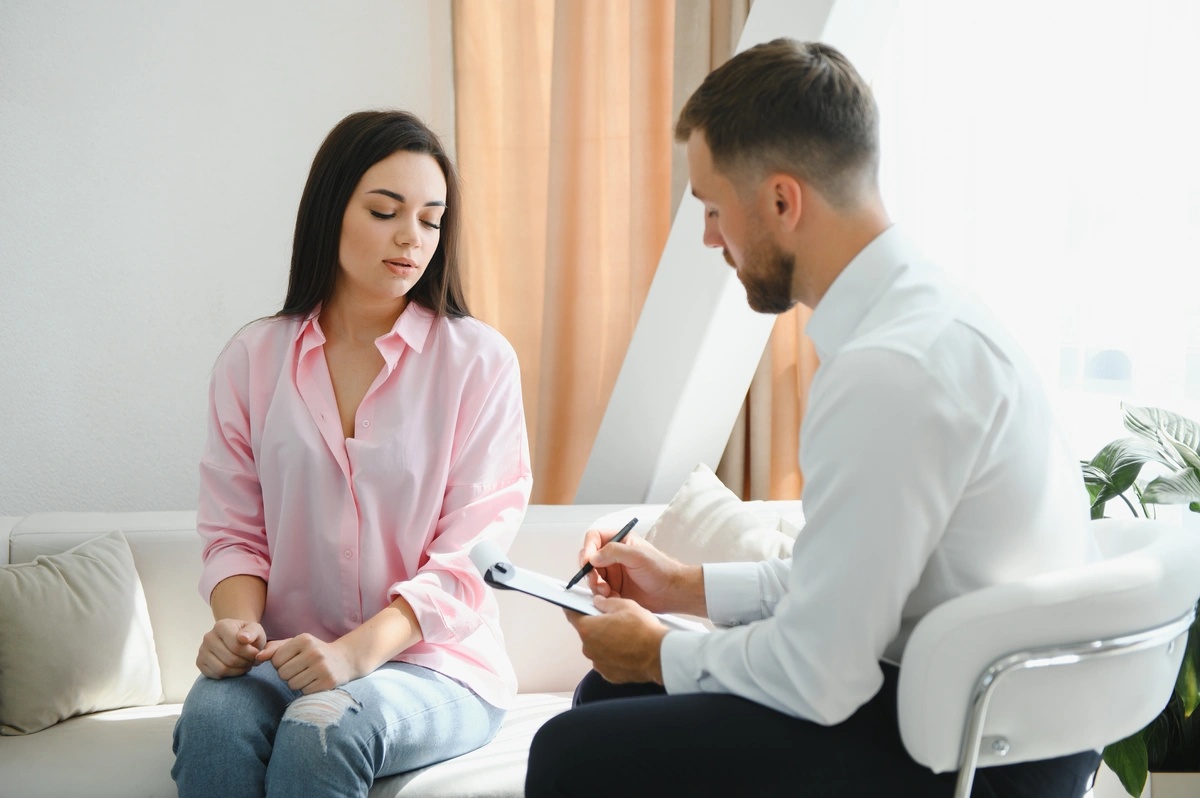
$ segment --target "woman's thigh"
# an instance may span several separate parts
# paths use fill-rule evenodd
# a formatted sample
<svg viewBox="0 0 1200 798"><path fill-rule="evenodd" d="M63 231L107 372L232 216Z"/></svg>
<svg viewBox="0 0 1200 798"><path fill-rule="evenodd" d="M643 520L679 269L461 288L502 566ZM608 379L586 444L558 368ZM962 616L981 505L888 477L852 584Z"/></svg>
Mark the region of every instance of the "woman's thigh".
<svg viewBox="0 0 1200 798"><path fill-rule="evenodd" d="M388 663L365 677L350 682L337 689L298 698L288 706L279 729L271 766L272 773L277 773L276 758L291 760L286 766L304 769L303 764L332 756L350 759L342 764L375 778L415 769L474 750L490 741L498 730L505 713L487 703L463 685L439 673L407 663Z"/></svg>
<svg viewBox="0 0 1200 798"><path fill-rule="evenodd" d="M176 757L172 770L180 796L199 796L222 795L231 798L262 795L265 776L279 722L289 704L298 694L287 687L269 664L257 666L245 675L218 680L200 676L189 692L174 730L173 747Z"/></svg>
<svg viewBox="0 0 1200 798"><path fill-rule="evenodd" d="M291 690L276 674L274 668L268 663L253 668L245 675L216 680L202 676L198 678L187 695L176 730L177 738L181 731L191 731L217 740L228 737L238 737L246 734L265 735L269 739L288 705L299 693Z"/></svg>

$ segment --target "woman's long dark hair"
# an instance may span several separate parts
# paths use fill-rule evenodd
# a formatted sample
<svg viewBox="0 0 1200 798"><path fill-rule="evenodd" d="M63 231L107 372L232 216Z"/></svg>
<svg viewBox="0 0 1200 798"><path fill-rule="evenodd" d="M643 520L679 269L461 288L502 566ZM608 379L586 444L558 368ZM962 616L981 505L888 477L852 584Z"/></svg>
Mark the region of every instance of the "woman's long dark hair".
<svg viewBox="0 0 1200 798"><path fill-rule="evenodd" d="M362 111L347 116L327 136L314 159L297 213L288 289L284 304L277 316L307 315L332 297L339 266L339 244L344 213L354 190L369 167L399 151L429 154L438 162L446 180L446 208L441 219L440 241L421 280L408 292L408 298L440 315L462 317L470 315L465 301L458 261L461 207L457 173L438 136L415 116L403 111Z"/></svg>

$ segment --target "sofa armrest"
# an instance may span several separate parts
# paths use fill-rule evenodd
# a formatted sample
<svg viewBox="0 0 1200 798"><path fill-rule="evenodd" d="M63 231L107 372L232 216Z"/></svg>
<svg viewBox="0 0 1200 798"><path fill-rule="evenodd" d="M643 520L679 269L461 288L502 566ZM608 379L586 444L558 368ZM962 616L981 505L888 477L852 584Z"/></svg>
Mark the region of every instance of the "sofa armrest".
<svg viewBox="0 0 1200 798"><path fill-rule="evenodd" d="M10 564L11 560L10 555L10 542L12 529L22 520L22 516L0 516L0 565L5 565Z"/></svg>

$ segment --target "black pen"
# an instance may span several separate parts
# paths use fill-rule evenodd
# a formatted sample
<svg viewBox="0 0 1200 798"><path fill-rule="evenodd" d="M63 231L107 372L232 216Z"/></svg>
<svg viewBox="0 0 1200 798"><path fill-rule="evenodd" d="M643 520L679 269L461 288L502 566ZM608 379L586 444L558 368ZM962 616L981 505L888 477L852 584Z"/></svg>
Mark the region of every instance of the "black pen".
<svg viewBox="0 0 1200 798"><path fill-rule="evenodd" d="M639 520L634 516L608 543L617 543L623 540L636 524ZM590 562L584 565L566 585L564 589L568 590L594 569Z"/></svg>

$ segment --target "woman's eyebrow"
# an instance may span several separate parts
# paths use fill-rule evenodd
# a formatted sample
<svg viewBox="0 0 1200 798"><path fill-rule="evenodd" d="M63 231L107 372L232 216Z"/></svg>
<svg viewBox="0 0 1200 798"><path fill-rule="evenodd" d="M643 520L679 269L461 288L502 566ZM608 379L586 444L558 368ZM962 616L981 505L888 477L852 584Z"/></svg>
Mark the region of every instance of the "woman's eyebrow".
<svg viewBox="0 0 1200 798"><path fill-rule="evenodd" d="M376 189L366 192L368 193L384 195L405 204L407 201L404 195L385 189ZM425 203L425 207L446 207L445 201L433 200Z"/></svg>

